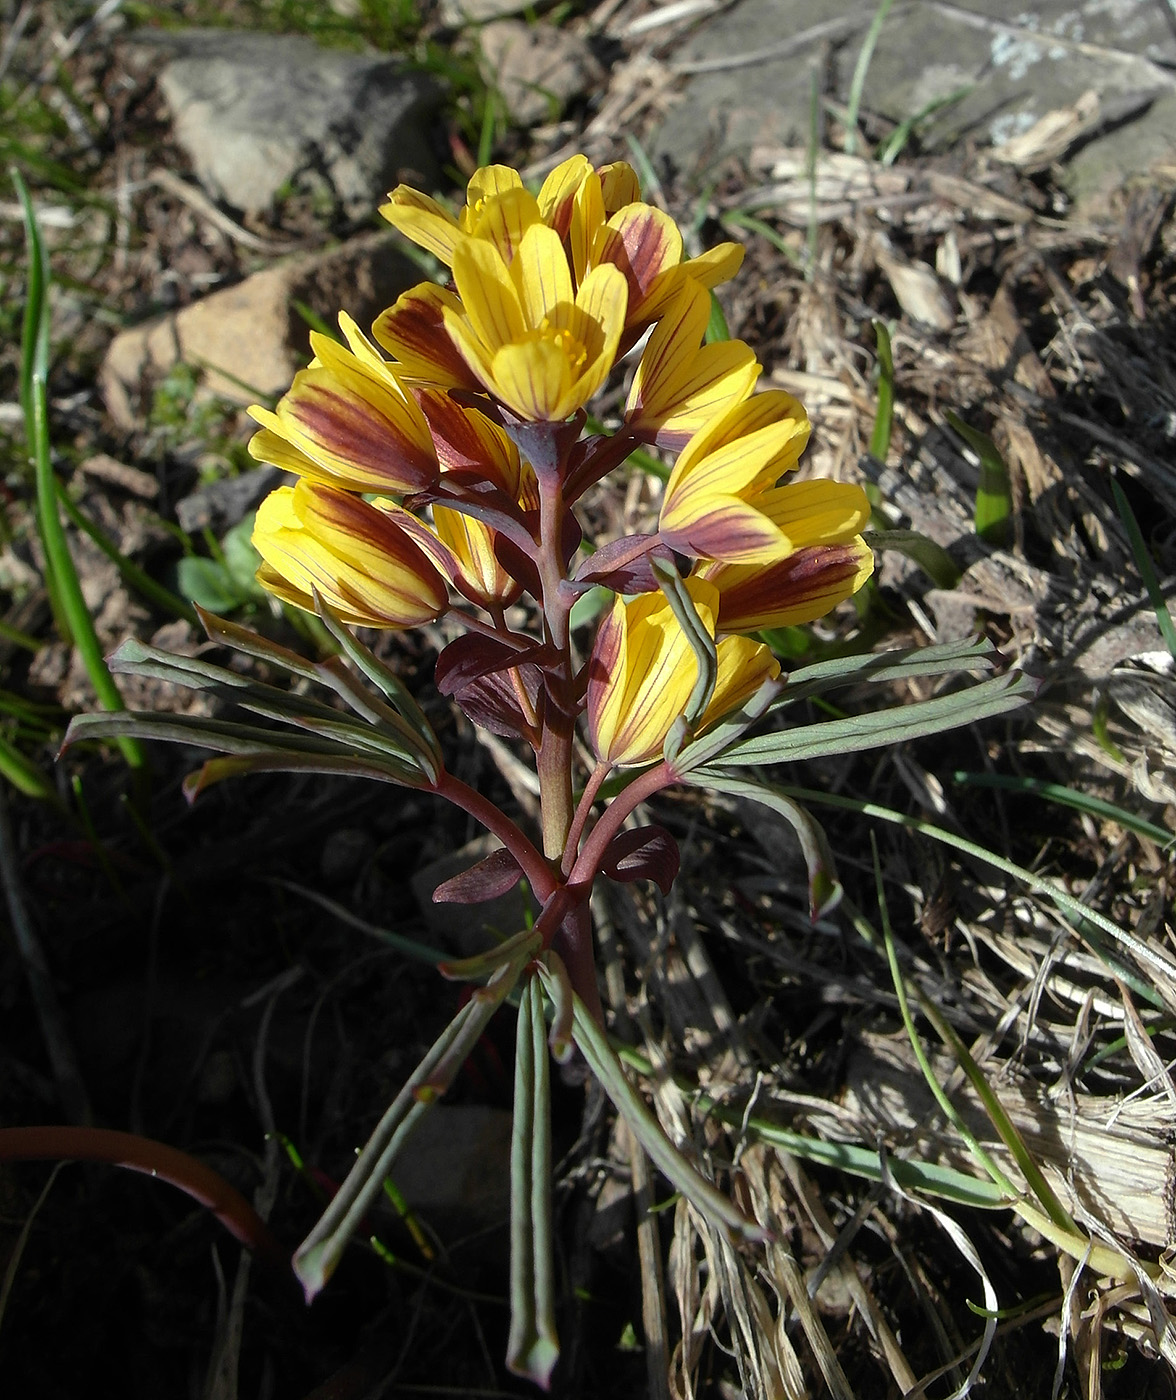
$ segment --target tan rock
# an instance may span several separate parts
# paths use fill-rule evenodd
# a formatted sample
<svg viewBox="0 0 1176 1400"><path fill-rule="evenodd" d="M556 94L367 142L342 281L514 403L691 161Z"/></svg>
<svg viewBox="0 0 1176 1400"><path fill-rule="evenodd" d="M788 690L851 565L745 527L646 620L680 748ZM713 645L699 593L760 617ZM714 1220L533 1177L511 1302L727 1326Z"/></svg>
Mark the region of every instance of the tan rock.
<svg viewBox="0 0 1176 1400"><path fill-rule="evenodd" d="M346 310L364 328L403 291L420 280L419 270L398 250L389 234L364 235L332 250L293 256L173 313L120 333L110 345L99 378L108 411L118 427L128 432L144 425L154 382L180 361L203 371L202 390L244 406L283 392L310 356L307 325L293 304L301 300L330 325L336 324L339 310Z"/></svg>
<svg viewBox="0 0 1176 1400"><path fill-rule="evenodd" d="M486 24L478 34L484 78L499 91L512 119L522 125L534 125L557 119L567 104L603 78L602 70L586 41L577 34L545 24L528 24L520 20L502 19Z"/></svg>

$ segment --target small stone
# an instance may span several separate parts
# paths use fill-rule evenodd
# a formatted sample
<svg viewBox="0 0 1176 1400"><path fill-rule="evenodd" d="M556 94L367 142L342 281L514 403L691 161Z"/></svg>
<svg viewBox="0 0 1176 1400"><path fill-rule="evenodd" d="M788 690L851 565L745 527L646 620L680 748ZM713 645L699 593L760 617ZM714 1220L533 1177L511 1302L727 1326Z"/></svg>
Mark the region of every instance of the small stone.
<svg viewBox="0 0 1176 1400"><path fill-rule="evenodd" d="M255 469L210 483L176 502L176 516L181 528L190 534L209 529L219 537L234 526L270 492L280 486L286 478L280 469L266 465L258 465Z"/></svg>
<svg viewBox="0 0 1176 1400"><path fill-rule="evenodd" d="M421 1215L445 1243L450 1243L501 1225L504 1235L510 1208L510 1144L513 1118L509 1111L481 1105L440 1105L425 1114L391 1167L391 1178L410 1206Z"/></svg>
<svg viewBox="0 0 1176 1400"><path fill-rule="evenodd" d="M158 81L173 116L176 140L188 155L200 182L213 197L245 213L264 214L283 191L326 178L329 196L349 218L365 215L375 200L402 179L429 180L438 171L428 132L442 91L428 75L408 71L397 58L324 49L306 37L225 30L191 30L164 36L153 44L172 54Z"/></svg>
<svg viewBox="0 0 1176 1400"><path fill-rule="evenodd" d="M402 292L420 280L418 269L396 247L391 234L377 233L362 236L327 252L293 256L179 310L120 333L110 345L99 378L108 411L117 426L127 432L143 425L153 383L180 361L202 369L201 390L242 406L285 391L297 370L309 360L308 327L293 307L296 299L333 325L341 308L366 326Z"/></svg>
<svg viewBox="0 0 1176 1400"><path fill-rule="evenodd" d="M566 105L603 79L603 72L585 40L578 35L544 24L530 25L522 21L505 19L486 24L478 34L483 74L500 92L512 119L521 125L529 126L558 119Z"/></svg>

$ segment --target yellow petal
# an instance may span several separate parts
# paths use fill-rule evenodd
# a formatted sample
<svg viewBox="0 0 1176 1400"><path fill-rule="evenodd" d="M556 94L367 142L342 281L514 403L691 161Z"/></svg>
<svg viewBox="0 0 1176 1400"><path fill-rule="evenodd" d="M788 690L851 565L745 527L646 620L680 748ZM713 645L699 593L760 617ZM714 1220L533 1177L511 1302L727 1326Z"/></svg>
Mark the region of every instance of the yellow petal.
<svg viewBox="0 0 1176 1400"><path fill-rule="evenodd" d="M390 193L388 203L380 207L379 213L403 235L435 255L448 266L451 262L453 253L461 234L457 220L436 201L402 183Z"/></svg>
<svg viewBox="0 0 1176 1400"><path fill-rule="evenodd" d="M842 542L857 534L869 521L871 509L867 495L858 485L813 479L784 485L755 498L755 502L788 539L791 548L797 549L814 544Z"/></svg>
<svg viewBox="0 0 1176 1400"><path fill-rule="evenodd" d="M552 338L533 338L502 347L495 355L492 366L493 392L522 417L534 421L556 421L572 387L572 375L567 355L561 345Z"/></svg>
<svg viewBox="0 0 1176 1400"><path fill-rule="evenodd" d="M530 192L520 186L486 200L468 223L468 232L474 237L491 242L507 265L511 263L527 230L536 225L542 226L537 202Z"/></svg>
<svg viewBox="0 0 1176 1400"><path fill-rule="evenodd" d="M501 164L493 164L475 170L467 185L467 208L474 209L481 202L523 187L521 176L515 169Z"/></svg>
<svg viewBox="0 0 1176 1400"><path fill-rule="evenodd" d="M561 311L574 303L574 293L566 256L558 233L543 224L536 224L527 231L520 244L511 271L528 326L539 327L547 317L558 323Z"/></svg>
<svg viewBox="0 0 1176 1400"><path fill-rule="evenodd" d="M522 339L527 328L522 308L508 269L496 249L489 244L466 237L455 250L452 267L458 293L474 334L491 355L503 345Z"/></svg>
<svg viewBox="0 0 1176 1400"><path fill-rule="evenodd" d="M682 264L682 270L701 287L709 289L728 281L736 275L744 260L745 252L744 246L736 242L724 242Z"/></svg>
<svg viewBox="0 0 1176 1400"><path fill-rule="evenodd" d="M574 194L568 237L573 269L577 284L581 283L587 274L590 264L590 257L598 232L605 222L605 211L599 176L593 171L588 174Z"/></svg>
<svg viewBox="0 0 1176 1400"><path fill-rule="evenodd" d="M726 637L717 644L717 675L714 693L698 727L700 733L725 715L742 707L760 688L765 681L780 675L780 664L765 645L744 637Z"/></svg>
<svg viewBox="0 0 1176 1400"><path fill-rule="evenodd" d="M601 166L598 173L600 182L604 207L610 213L639 200L641 194L639 180L632 166L623 160Z"/></svg>

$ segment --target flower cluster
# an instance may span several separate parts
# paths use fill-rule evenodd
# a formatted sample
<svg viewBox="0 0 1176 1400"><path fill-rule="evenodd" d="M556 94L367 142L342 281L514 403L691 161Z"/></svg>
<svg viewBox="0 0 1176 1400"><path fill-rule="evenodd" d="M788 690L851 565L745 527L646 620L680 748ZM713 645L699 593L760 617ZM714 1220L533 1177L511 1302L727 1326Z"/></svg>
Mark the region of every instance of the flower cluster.
<svg viewBox="0 0 1176 1400"><path fill-rule="evenodd" d="M278 597L308 610L319 596L351 624L405 629L452 611L468 631L441 656L437 682L480 723L531 740L549 788L558 763L569 768L571 731L583 711L595 754L603 767L644 765L657 757L698 681L697 653L650 567L656 559L685 561L685 590L716 648L718 673L694 733L738 707L780 669L767 647L743 634L816 619L857 589L872 571L872 557L860 534L870 509L859 487L825 480L789 481L810 432L803 406L782 391L755 392L761 366L742 341L704 343L712 288L737 272L743 250L732 242L685 260L681 233L664 212L641 200L636 175L624 162L595 169L580 155L557 167L533 195L514 170L495 165L475 172L458 216L408 186L395 189L381 212L396 229L447 264L452 285L418 284L378 317L368 338L347 316L340 319L345 344L313 334L314 358L272 412L258 407L251 453L298 478L263 501L253 538L265 562L258 577ZM586 552L572 506L641 443L678 452L655 532ZM570 604L594 583L618 595L601 623L587 668L574 669L567 635ZM585 437L585 406L645 336L616 432ZM536 599L544 623L542 640L508 629L504 610L526 591ZM569 835L570 809L552 817L549 857Z"/></svg>

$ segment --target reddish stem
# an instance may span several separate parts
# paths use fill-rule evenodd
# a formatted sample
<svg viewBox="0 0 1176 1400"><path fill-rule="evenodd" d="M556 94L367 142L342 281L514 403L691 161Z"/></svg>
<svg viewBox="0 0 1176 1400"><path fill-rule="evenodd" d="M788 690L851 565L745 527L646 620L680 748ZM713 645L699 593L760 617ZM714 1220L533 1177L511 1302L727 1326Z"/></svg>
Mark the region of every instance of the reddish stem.
<svg viewBox="0 0 1176 1400"><path fill-rule="evenodd" d="M588 780L575 811L569 831L561 868L563 874L566 878L576 858L577 849L590 813L600 788L611 769L611 765L604 763L598 763Z"/></svg>
<svg viewBox="0 0 1176 1400"><path fill-rule="evenodd" d="M38 1160L106 1162L167 1181L210 1210L234 1237L270 1264L288 1271L291 1258L250 1204L218 1173L185 1152L137 1135L98 1128L67 1126L43 1126L0 1129L0 1161Z"/></svg>
<svg viewBox="0 0 1176 1400"><path fill-rule="evenodd" d="M501 841L503 845L517 860L540 903L545 903L556 888L556 881L548 864L518 826L488 799L448 772L443 772L431 790L445 798L472 816Z"/></svg>
<svg viewBox="0 0 1176 1400"><path fill-rule="evenodd" d="M568 877L568 887L591 887L609 844L620 831L625 820L641 802L678 781L678 775L669 763L663 761L640 775L612 800L590 833Z"/></svg>

